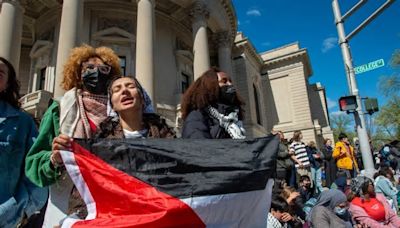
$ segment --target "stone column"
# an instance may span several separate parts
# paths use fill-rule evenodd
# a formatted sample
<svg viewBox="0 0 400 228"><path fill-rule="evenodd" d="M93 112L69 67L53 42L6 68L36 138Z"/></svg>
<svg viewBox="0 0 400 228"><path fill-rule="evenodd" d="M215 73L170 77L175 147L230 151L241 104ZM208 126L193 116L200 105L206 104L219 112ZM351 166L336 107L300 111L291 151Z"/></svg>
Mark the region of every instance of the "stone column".
<svg viewBox="0 0 400 228"><path fill-rule="evenodd" d="M63 73L64 65L68 59L70 54L71 49L77 46L79 42L80 38L80 33L82 21L83 13L83 0L70 0L66 1L63 1L61 21L59 35L57 55L56 74L55 78L54 93L54 97L61 97L65 92L61 87L61 83L63 79Z"/></svg>
<svg viewBox="0 0 400 228"><path fill-rule="evenodd" d="M231 78L233 78L232 61L232 47L231 36L229 32L227 31L223 31L218 33L217 34L218 52L219 68L223 71L227 73Z"/></svg>
<svg viewBox="0 0 400 228"><path fill-rule="evenodd" d="M204 72L210 68L210 58L208 42L207 27L207 19L209 15L206 5L203 1L200 0L195 2L191 11L190 14L192 17L192 28L194 44L193 43L194 65L194 79L196 80Z"/></svg>
<svg viewBox="0 0 400 228"><path fill-rule="evenodd" d="M0 0L1 7L0 18L0 55L10 61L13 65L15 69L18 77L20 56L21 50L21 45L23 25L23 16L24 10L19 0Z"/></svg>
<svg viewBox="0 0 400 228"><path fill-rule="evenodd" d="M137 20L136 61L136 77L141 84L145 89L153 101L153 105L156 106L154 90L154 80L155 76L154 67L154 56L155 22L155 0L137 0L138 5L137 8Z"/></svg>

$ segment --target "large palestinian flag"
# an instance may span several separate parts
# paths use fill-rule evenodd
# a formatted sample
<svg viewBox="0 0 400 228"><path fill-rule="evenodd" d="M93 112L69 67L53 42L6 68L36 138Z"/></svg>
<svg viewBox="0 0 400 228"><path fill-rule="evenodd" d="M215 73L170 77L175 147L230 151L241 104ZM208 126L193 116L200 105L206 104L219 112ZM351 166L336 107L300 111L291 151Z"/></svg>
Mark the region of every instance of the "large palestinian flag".
<svg viewBox="0 0 400 228"><path fill-rule="evenodd" d="M133 140L124 139L118 140L76 141L72 145L74 152L61 152L67 170L70 176L86 204L88 211L88 215L85 220L79 220L72 218L67 218L63 223L62 227L108 227L112 228L135 227L266 227L267 215L270 203L276 159L279 141L278 137L267 137L249 140L187 140L179 139L175 140L159 139Z"/></svg>

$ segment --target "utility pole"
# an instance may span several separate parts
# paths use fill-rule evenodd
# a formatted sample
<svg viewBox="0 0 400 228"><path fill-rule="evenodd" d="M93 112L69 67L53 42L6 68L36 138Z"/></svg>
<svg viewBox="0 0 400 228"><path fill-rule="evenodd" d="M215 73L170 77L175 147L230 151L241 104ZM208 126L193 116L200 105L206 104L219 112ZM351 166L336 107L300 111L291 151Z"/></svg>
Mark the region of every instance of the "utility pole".
<svg viewBox="0 0 400 228"><path fill-rule="evenodd" d="M338 0L332 0L332 6L335 19L335 23L337 28L339 42L341 49L346 72L347 80L350 94L356 96L358 106L354 114L355 122L361 150L365 172L366 175L372 177L375 170L368 137L362 103L357 84L349 44L349 40L353 37L365 27L396 0L388 0L365 20L347 36L344 29L344 21L363 5L368 1L366 0L361 0L342 16Z"/></svg>

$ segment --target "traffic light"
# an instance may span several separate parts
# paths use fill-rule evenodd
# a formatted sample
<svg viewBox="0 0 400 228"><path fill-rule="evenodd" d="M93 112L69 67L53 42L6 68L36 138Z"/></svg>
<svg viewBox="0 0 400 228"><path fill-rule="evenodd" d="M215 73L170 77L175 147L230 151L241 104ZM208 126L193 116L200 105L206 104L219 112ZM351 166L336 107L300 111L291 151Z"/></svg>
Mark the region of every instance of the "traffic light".
<svg viewBox="0 0 400 228"><path fill-rule="evenodd" d="M357 108L358 107L357 103L356 96L344 96L346 97L341 97L339 100L339 106L341 111L354 112Z"/></svg>
<svg viewBox="0 0 400 228"><path fill-rule="evenodd" d="M368 98L364 100L364 105L367 112L367 113L371 115L372 114L379 111L379 109L378 102L376 98Z"/></svg>

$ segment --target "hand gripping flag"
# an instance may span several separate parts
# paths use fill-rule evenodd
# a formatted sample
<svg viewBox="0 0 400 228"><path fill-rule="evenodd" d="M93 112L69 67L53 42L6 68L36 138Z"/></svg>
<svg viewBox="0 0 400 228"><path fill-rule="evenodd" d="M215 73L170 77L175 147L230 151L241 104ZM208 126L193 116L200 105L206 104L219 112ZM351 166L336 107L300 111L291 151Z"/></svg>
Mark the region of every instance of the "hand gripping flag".
<svg viewBox="0 0 400 228"><path fill-rule="evenodd" d="M87 208L88 214L85 220L81 220L69 217L64 220L62 227L169 227L266 227L273 183L272 179L276 169L276 157L279 141L278 137L267 137L248 140L185 140L155 139L133 140L126 139L116 140L107 140L75 141L73 145L73 152L62 151L62 156L66 169L84 201Z"/></svg>

